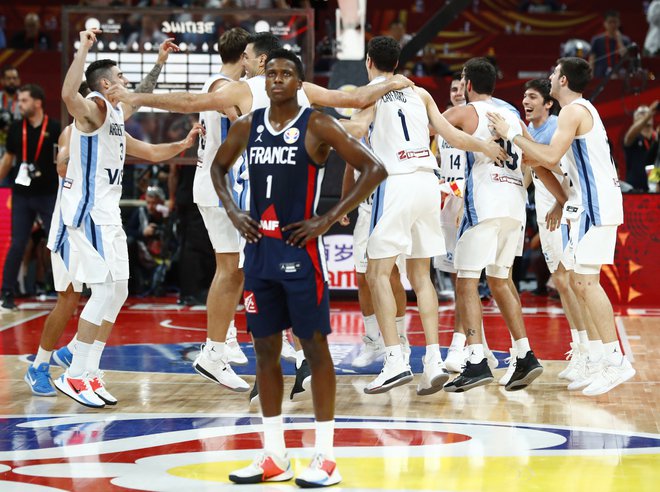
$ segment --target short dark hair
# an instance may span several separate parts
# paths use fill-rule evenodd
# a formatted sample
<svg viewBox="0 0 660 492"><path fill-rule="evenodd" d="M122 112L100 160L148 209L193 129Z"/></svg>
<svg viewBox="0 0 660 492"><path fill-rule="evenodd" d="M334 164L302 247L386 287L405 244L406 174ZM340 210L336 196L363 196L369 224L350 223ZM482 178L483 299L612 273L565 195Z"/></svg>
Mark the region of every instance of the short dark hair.
<svg viewBox="0 0 660 492"><path fill-rule="evenodd" d="M459 82L462 78L462 73L460 72L454 72L451 77L451 80L452 82L458 80Z"/></svg>
<svg viewBox="0 0 660 492"><path fill-rule="evenodd" d="M591 67L587 61L581 58L575 57L565 57L559 59L557 62L560 67L560 75L565 76L568 81L568 86L571 91L578 93L583 93L592 78Z"/></svg>
<svg viewBox="0 0 660 492"><path fill-rule="evenodd" d="M497 77L497 70L493 64L485 57L480 57L476 58L472 58L465 63L463 70L466 82L469 81L472 83L472 88L476 93L481 94L492 95L494 91Z"/></svg>
<svg viewBox="0 0 660 492"><path fill-rule="evenodd" d="M31 98L41 100L43 105L45 101L45 93L42 87L36 84L25 84L19 88L19 92L29 92Z"/></svg>
<svg viewBox="0 0 660 492"><path fill-rule="evenodd" d="M99 83L101 78L111 78L110 69L118 64L115 61L110 59L103 59L92 62L85 71L85 77L89 86L92 91L99 91L100 88Z"/></svg>
<svg viewBox="0 0 660 492"><path fill-rule="evenodd" d="M393 38L389 36L376 36L369 41L367 49L368 55L378 70L385 72L394 72L395 68L397 67L401 50L399 43Z"/></svg>
<svg viewBox="0 0 660 492"><path fill-rule="evenodd" d="M86 97L91 91L87 82L86 81L82 81L79 87L78 92L84 97Z"/></svg>
<svg viewBox="0 0 660 492"><path fill-rule="evenodd" d="M304 67L302 62L296 54L291 51L286 49L280 48L272 51L268 56L266 62L266 66L272 59L286 59L294 63L297 73L298 78L302 81L304 81Z"/></svg>
<svg viewBox="0 0 660 492"><path fill-rule="evenodd" d="M550 114L554 114L555 115L559 113L559 102L550 95L551 85L550 81L546 78L540 78L531 80L525 83L525 90L531 89L539 93L543 98L544 105L545 104L551 101L552 105L549 110Z"/></svg>
<svg viewBox="0 0 660 492"><path fill-rule="evenodd" d="M251 35L248 40L248 44L253 44L253 49L256 55L256 56L265 55L267 56L274 50L282 48L282 43L278 37L269 32L263 32Z"/></svg>
<svg viewBox="0 0 660 492"><path fill-rule="evenodd" d="M619 11L611 9L604 12L604 18L607 19L613 17L619 19L620 19L620 15Z"/></svg>
<svg viewBox="0 0 660 492"><path fill-rule="evenodd" d="M235 63L239 61L250 38L250 34L245 30L239 27L235 27L223 33L219 38L218 47L221 58L223 63Z"/></svg>
<svg viewBox="0 0 660 492"><path fill-rule="evenodd" d="M3 66L0 72L3 79L5 77L7 72L10 71L16 71L18 74L18 71L16 67L12 65L7 65Z"/></svg>

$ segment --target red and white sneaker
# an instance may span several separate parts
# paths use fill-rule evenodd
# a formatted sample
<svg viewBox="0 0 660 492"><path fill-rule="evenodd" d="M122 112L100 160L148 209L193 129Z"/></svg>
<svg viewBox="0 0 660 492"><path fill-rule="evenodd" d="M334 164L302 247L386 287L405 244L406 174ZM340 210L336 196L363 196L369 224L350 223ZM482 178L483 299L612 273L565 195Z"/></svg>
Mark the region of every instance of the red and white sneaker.
<svg viewBox="0 0 660 492"><path fill-rule="evenodd" d="M328 459L322 453L317 453L313 458L309 466L297 477L295 481L298 486L302 488L313 488L330 486L339 483L342 479L337 467L336 462Z"/></svg>
<svg viewBox="0 0 660 492"><path fill-rule="evenodd" d="M67 369L60 377L53 381L57 390L81 404L91 408L104 408L105 402L91 389L90 380L87 373L83 374L81 377L75 378L70 377Z"/></svg>
<svg viewBox="0 0 660 492"><path fill-rule="evenodd" d="M258 454L250 465L246 467L230 473L229 478L232 482L239 484L251 484L265 482L277 482L290 480L293 476L293 471L288 457L281 458L274 454L263 451Z"/></svg>
<svg viewBox="0 0 660 492"><path fill-rule="evenodd" d="M89 374L90 380L90 385L92 390L103 400L106 405L116 405L118 401L114 396L109 393L105 387L105 384L103 380L104 372L99 370L95 373Z"/></svg>

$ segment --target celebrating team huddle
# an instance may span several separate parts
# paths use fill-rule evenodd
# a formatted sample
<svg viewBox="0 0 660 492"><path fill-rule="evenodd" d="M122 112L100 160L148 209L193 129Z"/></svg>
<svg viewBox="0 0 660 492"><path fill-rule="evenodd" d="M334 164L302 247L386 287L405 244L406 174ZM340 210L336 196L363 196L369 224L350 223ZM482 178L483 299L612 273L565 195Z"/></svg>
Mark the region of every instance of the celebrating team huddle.
<svg viewBox="0 0 660 492"><path fill-rule="evenodd" d="M97 29L80 32L80 47L67 74L61 94L74 121L61 146L69 151L54 217L60 217L49 242L59 293L57 322L44 329L39 355L25 377L34 394L53 397L56 389L83 405L96 409L119 403L106 387L99 366L100 356L127 295L128 253L119 208L125 154L156 161L168 159L200 139L193 192L216 255L216 270L207 301L207 340L192 366L202 376L233 391L246 392L251 388L230 366L248 362L236 340L234 313L242 295L257 360L256 380L250 398L259 402L263 416L264 447L252 464L229 475L236 484L291 480L294 475L285 444L282 414L283 382L279 359L290 354L296 363L296 379L290 399L312 397L315 417L315 446L311 465L295 478L300 487L330 486L341 481L334 454L335 373L326 337L331 333L329 292L322 236L335 222L347 223L347 212L360 207L354 234L356 268L366 341L353 365L360 368L383 358L383 370L362 389L368 394L382 393L413 380L409 345L402 321L406 300L399 273L406 275L415 293L427 346L416 394L467 391L493 382L496 363L485 338L478 284L483 271L511 336L511 363L499 382L508 392L526 388L544 372L527 339L520 299L510 277L514 258L522 253L527 185L534 181L543 252L557 285L572 334L570 363L559 376L585 395L600 395L633 377L636 372L620 349L610 303L599 282L600 265L613 263L617 226L623 222L622 198L603 125L595 108L581 94L591 77L588 63L578 58L561 58L549 80L528 81L522 102L528 127L511 105L493 97L497 70L484 57L469 60L451 86L452 107L442 114L430 94L396 72L401 47L393 38L378 35L368 43L366 65L370 83L349 94L304 82L302 62L270 33L251 35L237 27L224 33L219 40L223 69L205 83L201 93L152 94L159 69L148 86L131 93L119 68L110 60L97 60L84 71L90 94L79 94L87 51L96 41ZM123 123L142 105L178 112L200 112L200 121L180 143L148 145L129 136ZM432 259L435 267L452 275L457 299L454 334L445 361L441 355L438 337L438 298L429 274ZM53 354L56 361L68 369L51 386L47 365L41 364L59 338L85 282L93 292L82 311L76 338ZM341 200L321 216L317 210L326 161L331 148L347 163ZM310 105L357 108L352 118L339 122ZM167 40L161 48L161 65L176 46ZM439 163L430 146L433 132L438 137ZM286 331L291 329L295 348L290 347Z"/></svg>

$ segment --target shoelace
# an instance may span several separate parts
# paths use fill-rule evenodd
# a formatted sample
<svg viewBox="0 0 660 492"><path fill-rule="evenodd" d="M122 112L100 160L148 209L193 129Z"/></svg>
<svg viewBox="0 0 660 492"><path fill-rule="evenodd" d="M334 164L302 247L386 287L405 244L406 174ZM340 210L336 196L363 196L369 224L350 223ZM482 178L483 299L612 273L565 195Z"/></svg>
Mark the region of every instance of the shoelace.
<svg viewBox="0 0 660 492"><path fill-rule="evenodd" d="M565 360L571 360L573 357L573 349L571 349L565 353Z"/></svg>

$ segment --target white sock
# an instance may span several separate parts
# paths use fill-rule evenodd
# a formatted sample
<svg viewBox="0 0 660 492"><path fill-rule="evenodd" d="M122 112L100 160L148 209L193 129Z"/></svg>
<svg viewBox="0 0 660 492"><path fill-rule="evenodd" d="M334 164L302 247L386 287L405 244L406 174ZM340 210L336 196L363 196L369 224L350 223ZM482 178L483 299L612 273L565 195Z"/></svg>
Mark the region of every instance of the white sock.
<svg viewBox="0 0 660 492"><path fill-rule="evenodd" d="M484 358L484 349L482 344L469 344L468 349L470 354L469 357L469 362L476 364L480 363Z"/></svg>
<svg viewBox="0 0 660 492"><path fill-rule="evenodd" d="M302 349L296 351L296 369L298 369L301 367L302 363L305 359L304 351Z"/></svg>
<svg viewBox="0 0 660 492"><path fill-rule="evenodd" d="M363 321L365 328L365 333L369 338L373 340L377 340L380 336L380 331L377 320L375 314L368 316L363 316Z"/></svg>
<svg viewBox="0 0 660 492"><path fill-rule="evenodd" d="M466 340L466 335L462 333L458 332L454 332L452 337L452 341L451 342L450 347L454 348L461 349L465 346Z"/></svg>
<svg viewBox="0 0 660 492"><path fill-rule="evenodd" d="M208 338L204 349L204 350L208 356L213 362L219 360L224 353L226 344L225 342L220 342L214 341Z"/></svg>
<svg viewBox="0 0 660 492"><path fill-rule="evenodd" d="M440 351L439 344L428 344L430 345L426 345L426 349L425 358L429 358L436 355L439 357L441 357Z"/></svg>
<svg viewBox="0 0 660 492"><path fill-rule="evenodd" d="M32 367L36 369L43 363L49 363L51 357L52 351L48 351L44 349L40 346L33 362Z"/></svg>
<svg viewBox="0 0 660 492"><path fill-rule="evenodd" d="M275 454L282 459L286 454L286 449L284 437L283 423L282 416L278 415L279 416L267 417L262 417L264 432L264 450Z"/></svg>
<svg viewBox="0 0 660 492"><path fill-rule="evenodd" d="M237 335L237 331L236 329L234 320L231 320L231 322L229 324L226 337L236 337Z"/></svg>
<svg viewBox="0 0 660 492"><path fill-rule="evenodd" d="M572 342L576 345L580 343L579 334L578 335L578 330L576 329L571 328L570 330Z"/></svg>
<svg viewBox="0 0 660 492"><path fill-rule="evenodd" d="M531 350L529 343L529 341L527 337L525 337L515 341L515 346L517 353L517 357L522 358L524 358L527 353Z"/></svg>
<svg viewBox="0 0 660 492"><path fill-rule="evenodd" d="M611 361L618 363L620 363L623 357L623 354L618 340L616 341L603 344L603 350L604 356L608 358Z"/></svg>
<svg viewBox="0 0 660 492"><path fill-rule="evenodd" d="M78 341L76 345L76 351L73 356L71 365L68 370L69 376L77 378L83 375L87 369L87 365L90 351L91 351L92 344L85 343L80 341Z"/></svg>
<svg viewBox="0 0 660 492"><path fill-rule="evenodd" d="M580 344L587 346L589 345L588 331L584 330L578 330L578 336Z"/></svg>
<svg viewBox="0 0 660 492"><path fill-rule="evenodd" d="M395 318L395 323L398 335L401 337L407 338L407 333L405 319L405 314L404 316L398 317Z"/></svg>
<svg viewBox="0 0 660 492"><path fill-rule="evenodd" d="M72 354L75 354L77 342L77 332L76 334L67 345L67 347Z"/></svg>
<svg viewBox="0 0 660 492"><path fill-rule="evenodd" d="M386 357L389 358L397 358L402 359L403 357L402 346L399 344L392 346L387 346L385 347L386 351Z"/></svg>
<svg viewBox="0 0 660 492"><path fill-rule="evenodd" d="M333 446L334 440L334 431L335 421L333 420L320 422L316 420L315 425L315 452L323 454L328 460L335 461Z"/></svg>
<svg viewBox="0 0 660 492"><path fill-rule="evenodd" d="M99 370L100 366L100 360L104 349L106 344L103 342L95 340L90 349L86 367L87 371L91 374L95 373Z"/></svg>
<svg viewBox="0 0 660 492"><path fill-rule="evenodd" d="M603 344L601 340L589 340L589 356L591 360L596 361L601 359L603 355Z"/></svg>

